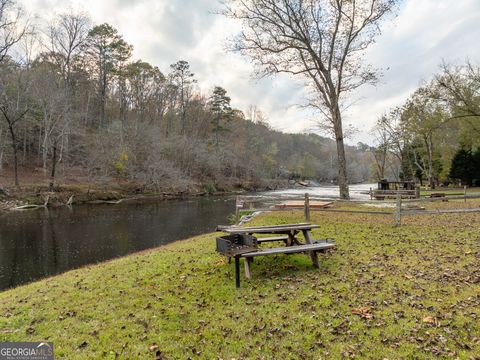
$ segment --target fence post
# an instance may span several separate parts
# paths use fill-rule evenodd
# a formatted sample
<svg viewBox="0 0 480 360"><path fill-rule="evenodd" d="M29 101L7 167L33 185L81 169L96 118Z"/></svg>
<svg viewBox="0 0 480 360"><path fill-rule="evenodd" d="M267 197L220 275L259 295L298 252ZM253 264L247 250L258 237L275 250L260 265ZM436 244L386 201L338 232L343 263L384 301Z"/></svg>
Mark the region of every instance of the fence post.
<svg viewBox="0 0 480 360"><path fill-rule="evenodd" d="M305 220L306 222L310 222L310 211L309 194L307 193L305 193L305 199L304 208Z"/></svg>
<svg viewBox="0 0 480 360"><path fill-rule="evenodd" d="M420 185L417 184L415 187L415 198L419 199L420 197Z"/></svg>
<svg viewBox="0 0 480 360"><path fill-rule="evenodd" d="M468 186L464 185L464 200L465 204L467 200L467 187Z"/></svg>
<svg viewBox="0 0 480 360"><path fill-rule="evenodd" d="M370 196L370 200L373 200L373 190L370 186L370 191L369 192Z"/></svg>
<svg viewBox="0 0 480 360"><path fill-rule="evenodd" d="M395 222L395 226L401 226L401 210L402 202L401 195L398 191L397 193L397 199L396 206L396 210L394 214Z"/></svg>
<svg viewBox="0 0 480 360"><path fill-rule="evenodd" d="M235 224L237 225L239 223L240 217L240 207L239 196L236 197L235 208L236 206L235 213Z"/></svg>

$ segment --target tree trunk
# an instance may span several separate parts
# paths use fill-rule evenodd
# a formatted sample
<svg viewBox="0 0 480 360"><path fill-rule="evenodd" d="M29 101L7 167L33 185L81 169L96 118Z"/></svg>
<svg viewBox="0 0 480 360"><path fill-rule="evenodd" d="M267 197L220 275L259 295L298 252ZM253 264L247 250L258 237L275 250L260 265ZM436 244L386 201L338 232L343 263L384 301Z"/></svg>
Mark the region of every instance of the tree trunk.
<svg viewBox="0 0 480 360"><path fill-rule="evenodd" d="M382 148L382 152L383 153L379 154L374 149L373 154L376 165L376 170L378 182L385 178L386 158L386 153Z"/></svg>
<svg viewBox="0 0 480 360"><path fill-rule="evenodd" d="M104 86L102 84L100 103L100 121L99 126L102 130L104 128L105 120L105 106L106 94L106 90Z"/></svg>
<svg viewBox="0 0 480 360"><path fill-rule="evenodd" d="M26 122L24 122L23 137L23 145L22 162L22 166L25 166L27 150L27 126Z"/></svg>
<svg viewBox="0 0 480 360"><path fill-rule="evenodd" d="M49 133L48 132L47 118L47 114L44 114L44 130L45 128L42 144L42 167L44 176L48 175L47 174L47 163L48 151L47 146Z"/></svg>
<svg viewBox="0 0 480 360"><path fill-rule="evenodd" d="M432 136L431 132L428 136L428 139L426 139L426 142L428 154L428 172L429 184L431 189L435 189L435 183L433 173L433 150L432 148L433 146Z"/></svg>
<svg viewBox="0 0 480 360"><path fill-rule="evenodd" d="M56 169L57 159L57 148L56 139L55 142L53 146L52 163L52 166L50 179L49 190L52 191L54 190L55 180Z"/></svg>
<svg viewBox="0 0 480 360"><path fill-rule="evenodd" d="M350 200L349 192L346 160L344 144L343 130L342 125L342 121L341 117L340 110L337 105L337 107L333 117L335 138L336 142L337 151L338 171L338 183L340 191L340 198L346 200Z"/></svg>
<svg viewBox="0 0 480 360"><path fill-rule="evenodd" d="M106 103L107 81L107 72L105 67L106 65L102 63L101 62L101 66L103 66L101 74L100 87L101 87L100 92L100 123L99 125L101 129L105 126L105 111Z"/></svg>
<svg viewBox="0 0 480 360"><path fill-rule="evenodd" d="M85 125L87 125L89 123L88 119L89 117L90 93L87 95L87 99L85 108L84 121ZM89 122L91 123L93 123L94 122Z"/></svg>
<svg viewBox="0 0 480 360"><path fill-rule="evenodd" d="M182 78L181 89L181 135L185 135L186 123L186 112L185 93L185 87L183 79Z"/></svg>
<svg viewBox="0 0 480 360"><path fill-rule="evenodd" d="M9 129L11 137L12 143L12 147L14 158L14 171L15 185L18 189L19 186L18 171L18 161L17 146L17 142L15 132L13 128L13 124L9 123Z"/></svg>
<svg viewBox="0 0 480 360"><path fill-rule="evenodd" d="M3 157L4 153L5 139L3 136L3 128L0 128L0 174L3 169Z"/></svg>

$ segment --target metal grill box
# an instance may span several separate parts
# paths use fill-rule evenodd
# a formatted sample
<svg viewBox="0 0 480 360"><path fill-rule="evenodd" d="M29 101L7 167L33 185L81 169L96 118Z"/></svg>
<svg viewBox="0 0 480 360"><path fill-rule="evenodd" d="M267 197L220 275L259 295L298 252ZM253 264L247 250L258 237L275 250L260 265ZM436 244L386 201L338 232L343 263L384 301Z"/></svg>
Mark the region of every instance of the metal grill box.
<svg viewBox="0 0 480 360"><path fill-rule="evenodd" d="M216 238L216 249L218 252L228 256L233 256L254 251L257 251L258 242L256 237L250 235L240 234L233 234L224 236Z"/></svg>

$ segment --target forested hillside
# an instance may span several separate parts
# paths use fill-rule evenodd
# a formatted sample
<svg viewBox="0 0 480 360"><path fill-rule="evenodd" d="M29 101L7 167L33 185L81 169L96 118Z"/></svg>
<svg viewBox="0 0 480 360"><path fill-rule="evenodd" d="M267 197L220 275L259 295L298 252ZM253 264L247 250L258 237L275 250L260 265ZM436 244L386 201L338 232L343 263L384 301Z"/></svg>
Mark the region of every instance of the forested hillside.
<svg viewBox="0 0 480 360"><path fill-rule="evenodd" d="M209 191L237 188L259 188L280 179L309 178L327 182L335 181L338 174L334 141L315 135L282 133L271 129L265 116L254 108L246 113L231 108L228 92L219 86L206 93L201 93L194 72L187 61L180 61L163 70L147 62L131 58L133 46L127 43L115 28L107 24L92 26L86 16L75 14L60 15L52 25L40 24L41 30L32 28L19 17L12 17L13 2L4 0L1 18L4 40L0 60L0 173L3 183L22 185L22 175L28 174L27 182L49 183L52 189L66 181L86 181L90 182L129 181L137 183L146 191L185 191L202 188ZM373 158L367 149L347 147L350 182L369 181Z"/></svg>

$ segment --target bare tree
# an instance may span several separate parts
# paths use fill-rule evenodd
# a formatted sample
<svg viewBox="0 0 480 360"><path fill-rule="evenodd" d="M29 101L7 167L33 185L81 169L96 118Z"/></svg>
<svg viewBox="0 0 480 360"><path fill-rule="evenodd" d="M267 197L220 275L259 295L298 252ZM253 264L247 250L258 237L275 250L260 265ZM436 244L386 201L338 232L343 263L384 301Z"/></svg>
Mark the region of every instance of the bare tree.
<svg viewBox="0 0 480 360"><path fill-rule="evenodd" d="M27 24L23 24L21 20L22 18L22 9L16 6L15 0L0 0L0 62L2 62L9 53L12 48L25 36L28 30Z"/></svg>
<svg viewBox="0 0 480 360"><path fill-rule="evenodd" d="M58 93L63 91L63 109L60 117L56 117L56 121L52 122L54 126L48 131L45 127L45 141L47 134L52 137L48 139L51 146L52 160L51 183L52 189L55 179L55 173L56 163L64 157L68 157L68 146L69 142L70 126L73 116L72 110L75 85L72 74L76 59L80 55L87 38L90 27L90 21L87 15L80 13L66 13L58 16L53 23L49 26L48 49L52 55L51 60L55 66L51 70L50 78L55 78L55 74L59 71L61 75L57 84L57 90L53 92L57 95L51 98L56 100L46 102L51 103L58 102ZM44 170L45 168L45 157L44 155Z"/></svg>
<svg viewBox="0 0 480 360"><path fill-rule="evenodd" d="M386 121L386 114L377 121L376 125L373 130L375 134L375 138L377 145L371 148L371 151L375 161L376 169L377 180L380 181L385 178L386 168L388 155L391 147L390 140L390 134L387 127L385 125Z"/></svg>
<svg viewBox="0 0 480 360"><path fill-rule="evenodd" d="M10 134L11 138L11 144L13 152L14 160L14 168L15 186L19 188L18 167L18 137L16 131L16 126L20 121L24 119L29 109L20 109L9 101L2 101L2 104L0 106L0 110L7 124L8 130Z"/></svg>
<svg viewBox="0 0 480 360"><path fill-rule="evenodd" d="M396 107L389 112L378 119L376 126L378 132L382 132L388 142L388 152L396 161L389 162L389 165L397 180L400 180L400 174L401 170L396 167L401 167L405 163L409 146L411 141L410 136L406 131L404 125L401 121L401 117L404 111L404 107Z"/></svg>
<svg viewBox="0 0 480 360"><path fill-rule="evenodd" d="M480 94L480 68L469 61L464 65L460 66L452 66L442 62L441 69L441 73L436 76L437 90L433 99L443 101L445 105L451 109L451 119L462 119L468 123L475 132L480 133L480 105L478 101Z"/></svg>
<svg viewBox="0 0 480 360"><path fill-rule="evenodd" d="M380 23L387 15L391 14L400 0L228 0L223 14L230 18L241 20L244 29L234 42L234 49L252 58L259 67L261 75L283 73L303 76L313 92L312 105L321 112L333 131L336 139L339 169L338 178L341 198L349 198L342 118L342 105L345 99L345 95L365 84L376 82L376 71L362 62L365 50L374 42L375 38L380 32Z"/></svg>
<svg viewBox="0 0 480 360"><path fill-rule="evenodd" d="M407 101L402 114L402 121L405 127L405 131L410 134L411 138L420 142L425 152L424 156L420 157L415 147L412 147L415 166L427 176L428 183L432 189L435 188L434 159L435 148L438 144L439 140L435 136L450 119L441 103L435 100L438 98L438 88L436 83L432 82L416 90L414 94Z"/></svg>
<svg viewBox="0 0 480 360"><path fill-rule="evenodd" d="M2 172L3 168L3 161L5 152L6 142L8 134L8 132L6 129L5 131L3 127L0 123L0 173Z"/></svg>
<svg viewBox="0 0 480 360"><path fill-rule="evenodd" d="M12 147L14 158L14 167L15 185L19 187L18 170L18 147L17 124L24 119L29 108L23 107L20 100L26 91L24 84L22 70L15 64L9 60L9 54L13 47L19 43L24 38L28 31L28 25L22 22L22 9L16 5L14 0L0 0L0 63L4 68L1 70L7 72L0 77L0 110L7 125L8 132L10 133Z"/></svg>
<svg viewBox="0 0 480 360"><path fill-rule="evenodd" d="M70 85L70 80L72 69L73 58L82 50L82 47L87 38L90 27L90 20L86 15L79 13L81 14L65 14L59 15L54 24L51 25L49 31L49 39L51 52L59 54L57 58L59 62L58 64L65 82L65 88L67 92Z"/></svg>

